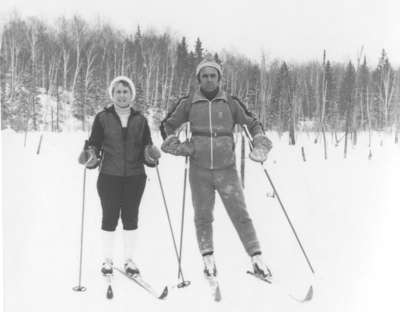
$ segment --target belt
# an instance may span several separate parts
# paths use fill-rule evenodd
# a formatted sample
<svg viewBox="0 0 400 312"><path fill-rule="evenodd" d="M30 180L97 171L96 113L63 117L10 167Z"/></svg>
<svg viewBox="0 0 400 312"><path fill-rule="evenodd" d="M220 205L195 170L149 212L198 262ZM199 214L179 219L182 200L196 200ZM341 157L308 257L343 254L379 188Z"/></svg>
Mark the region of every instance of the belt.
<svg viewBox="0 0 400 312"><path fill-rule="evenodd" d="M230 131L212 131L214 132L206 131L193 131L192 134L192 136L204 136L211 137L228 136L233 138L233 133Z"/></svg>

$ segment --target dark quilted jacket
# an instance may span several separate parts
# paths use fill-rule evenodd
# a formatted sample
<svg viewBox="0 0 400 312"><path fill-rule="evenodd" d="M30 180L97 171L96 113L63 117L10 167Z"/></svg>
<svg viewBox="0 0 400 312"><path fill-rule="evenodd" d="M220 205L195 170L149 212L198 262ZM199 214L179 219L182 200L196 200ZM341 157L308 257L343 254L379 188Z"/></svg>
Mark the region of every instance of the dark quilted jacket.
<svg viewBox="0 0 400 312"><path fill-rule="evenodd" d="M152 144L151 136L148 124L146 118L139 112L131 108L131 112L128 121L126 129L122 128L121 122L119 117L113 105L96 114L89 140L89 145L95 147L98 152L102 155L100 166L100 172L111 175L120 176L129 176L144 173L144 149L146 145Z"/></svg>

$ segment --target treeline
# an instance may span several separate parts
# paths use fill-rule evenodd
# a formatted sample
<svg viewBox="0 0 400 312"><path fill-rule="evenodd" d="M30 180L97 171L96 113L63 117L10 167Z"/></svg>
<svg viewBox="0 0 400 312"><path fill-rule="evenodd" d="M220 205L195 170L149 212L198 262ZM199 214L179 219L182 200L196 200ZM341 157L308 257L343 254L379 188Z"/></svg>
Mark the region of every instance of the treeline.
<svg viewBox="0 0 400 312"><path fill-rule="evenodd" d="M356 62L345 64L333 62L326 57L324 52L321 60L300 64L289 64L280 60L267 60L264 54L258 64L243 56L227 51L218 54L207 51L198 37L194 47L189 47L185 38L175 38L168 33L142 32L139 26L131 33L125 33L106 23L90 24L78 16L68 19L61 17L53 25L36 18L22 19L15 15L1 28L0 53L0 79L2 128L11 127L17 131L45 129L62 132L64 123L72 116L81 122L81 129L86 130L93 115L103 107L109 104L107 89L109 83L116 75L126 75L132 78L137 88L136 106L146 114L151 115L156 124L162 119L169 105L196 86L195 67L206 54L211 54L224 68L223 86L231 93L240 97L250 110L258 116L266 128L282 132L289 131L294 144L294 132L307 126L310 130L327 131L344 131L355 132L368 129L381 130L395 126L399 130L400 100L400 69L393 69L386 52L382 50L377 66L372 68L368 65L364 54L361 50Z"/></svg>

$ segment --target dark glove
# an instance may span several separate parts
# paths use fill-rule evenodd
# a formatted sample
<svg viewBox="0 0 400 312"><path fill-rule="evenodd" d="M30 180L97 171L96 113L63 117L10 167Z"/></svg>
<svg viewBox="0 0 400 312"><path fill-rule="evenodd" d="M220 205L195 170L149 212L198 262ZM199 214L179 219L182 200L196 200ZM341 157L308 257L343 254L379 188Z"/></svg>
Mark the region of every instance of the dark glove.
<svg viewBox="0 0 400 312"><path fill-rule="evenodd" d="M95 168L99 165L100 161L97 156L96 150L95 147L89 146L87 141L85 141L85 145L83 150L80 154L78 160L79 163L86 166L86 168L90 169L94 169Z"/></svg>
<svg viewBox="0 0 400 312"><path fill-rule="evenodd" d="M181 143L178 138L174 135L169 135L163 143L160 149L166 153L169 153L176 156L191 156L194 152L194 147L192 143L191 142L187 142Z"/></svg>
<svg viewBox="0 0 400 312"><path fill-rule="evenodd" d="M272 149L272 143L266 136L262 134L259 134L253 137L253 150L250 152L249 157L251 160L262 163L266 161L268 156L269 151Z"/></svg>
<svg viewBox="0 0 400 312"><path fill-rule="evenodd" d="M147 145L144 152L145 162L151 166L154 166L158 164L158 161L161 156L161 153L159 149L154 145Z"/></svg>

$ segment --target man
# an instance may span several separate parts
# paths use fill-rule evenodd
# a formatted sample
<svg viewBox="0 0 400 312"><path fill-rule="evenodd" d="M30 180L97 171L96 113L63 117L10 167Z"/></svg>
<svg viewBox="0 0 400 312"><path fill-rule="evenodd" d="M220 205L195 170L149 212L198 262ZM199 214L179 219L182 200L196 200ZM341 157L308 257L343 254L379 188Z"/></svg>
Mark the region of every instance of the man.
<svg viewBox="0 0 400 312"><path fill-rule="evenodd" d="M254 272L265 278L271 278L272 274L268 268L263 262L261 255L261 250L252 221L247 211L243 192L236 167L233 134L235 124L246 125L253 137L254 148L249 156L253 161L264 162L272 146L271 142L265 135L261 124L244 106L237 98L227 95L220 87L222 72L220 65L213 60L205 59L197 67L196 74L200 87L192 94L179 100L178 105L163 121L160 127L164 138L161 149L165 152L175 155L190 156L190 172L189 177L192 194L197 238L200 251L203 257L205 267L204 272L206 277L216 277L217 272L214 258L213 235L212 227L215 198L215 190L217 190L246 251L251 258ZM184 122L189 122L192 134L190 142L180 142L175 132Z"/></svg>

